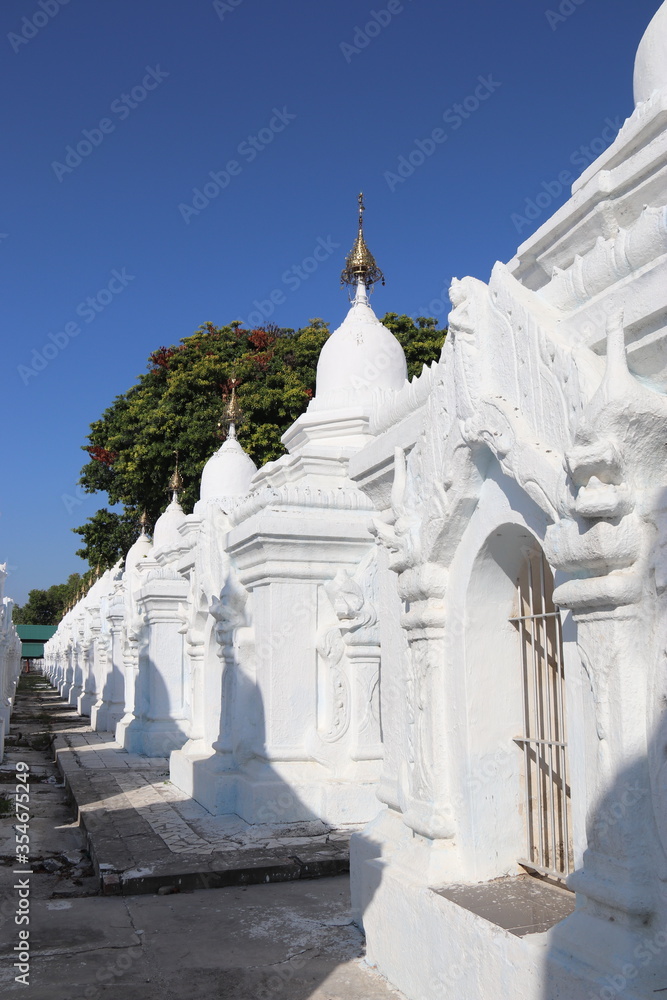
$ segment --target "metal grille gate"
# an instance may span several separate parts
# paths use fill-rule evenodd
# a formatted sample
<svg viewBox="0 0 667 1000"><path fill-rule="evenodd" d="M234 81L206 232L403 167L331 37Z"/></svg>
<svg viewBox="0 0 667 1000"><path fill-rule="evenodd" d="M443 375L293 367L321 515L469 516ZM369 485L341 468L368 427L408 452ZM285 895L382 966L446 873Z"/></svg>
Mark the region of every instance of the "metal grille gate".
<svg viewBox="0 0 667 1000"><path fill-rule="evenodd" d="M565 698L561 624L560 615L553 603L553 577L541 551L532 553L525 561L518 585L518 614L509 619L517 626L521 642L524 735L514 740L523 751L526 813L526 856L517 860L521 865L544 876L563 881L574 867L571 842L570 789L567 783L567 750L564 707Z"/></svg>

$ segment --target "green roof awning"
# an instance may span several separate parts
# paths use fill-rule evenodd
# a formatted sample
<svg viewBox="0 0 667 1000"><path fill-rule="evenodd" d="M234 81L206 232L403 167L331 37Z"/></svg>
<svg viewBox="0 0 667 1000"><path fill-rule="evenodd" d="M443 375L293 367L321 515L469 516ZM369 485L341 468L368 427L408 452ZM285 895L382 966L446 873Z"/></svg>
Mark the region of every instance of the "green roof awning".
<svg viewBox="0 0 667 1000"><path fill-rule="evenodd" d="M17 624L16 629L20 639L25 642L38 642L43 643L52 637L57 630L57 626L43 625L27 625Z"/></svg>
<svg viewBox="0 0 667 1000"><path fill-rule="evenodd" d="M44 654L44 643L23 642L21 650L21 658L42 658Z"/></svg>

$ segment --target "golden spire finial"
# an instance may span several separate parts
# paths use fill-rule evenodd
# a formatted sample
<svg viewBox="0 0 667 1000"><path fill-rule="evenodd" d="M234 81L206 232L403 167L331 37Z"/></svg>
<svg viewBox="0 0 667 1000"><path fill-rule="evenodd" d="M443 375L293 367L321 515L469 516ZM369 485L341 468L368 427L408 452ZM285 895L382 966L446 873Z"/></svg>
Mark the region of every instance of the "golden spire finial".
<svg viewBox="0 0 667 1000"><path fill-rule="evenodd" d="M179 471L178 462L178 451L174 452L176 459L175 468L168 485L168 491L172 491L172 501L178 501L178 494L182 489L183 485L183 481Z"/></svg>
<svg viewBox="0 0 667 1000"><path fill-rule="evenodd" d="M230 381L231 389L231 393L227 404L223 416L218 423L218 434L219 438L236 439L236 425L240 423L243 415L236 396L236 389L239 383L238 379L234 378Z"/></svg>
<svg viewBox="0 0 667 1000"><path fill-rule="evenodd" d="M147 514L144 508L140 517L139 524L141 529L141 533L145 535L148 524L148 519Z"/></svg>
<svg viewBox="0 0 667 1000"><path fill-rule="evenodd" d="M232 389L230 398L226 410L226 417L230 424L235 424L240 422L242 414L236 397L237 380L235 378L231 383Z"/></svg>
<svg viewBox="0 0 667 1000"><path fill-rule="evenodd" d="M341 275L341 285L347 284L356 288L362 280L367 290L374 284L380 280L384 286L385 282L384 275L377 265L375 259L366 244L363 229L363 214L365 210L363 192L358 195L359 211L359 226L357 238L351 251L346 260L346 265Z"/></svg>

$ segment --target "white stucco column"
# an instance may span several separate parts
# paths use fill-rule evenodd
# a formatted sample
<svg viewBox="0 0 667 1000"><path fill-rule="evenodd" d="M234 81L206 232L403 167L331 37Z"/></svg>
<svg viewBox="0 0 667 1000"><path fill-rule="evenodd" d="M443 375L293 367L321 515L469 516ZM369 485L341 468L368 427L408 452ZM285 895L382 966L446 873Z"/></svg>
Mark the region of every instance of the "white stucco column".
<svg viewBox="0 0 667 1000"><path fill-rule="evenodd" d="M125 673L123 659L123 621L125 609L122 592L110 600L106 616L110 631L99 639L104 641L106 646L104 653L105 663L104 677L99 699L91 713L91 724L95 730L115 732L116 725L123 716L125 708Z"/></svg>
<svg viewBox="0 0 667 1000"><path fill-rule="evenodd" d="M74 627L72 658L72 681L67 693L68 703L70 706L77 707L79 697L82 693L84 681L84 661L83 640L84 630L82 613L81 611L75 622Z"/></svg>
<svg viewBox="0 0 667 1000"><path fill-rule="evenodd" d="M363 511L263 510L230 531L227 550L249 595L248 606L254 642L250 665L240 672L235 691L232 740L239 765L237 810L250 822L267 822L267 811L274 823L318 817L334 823L353 822L376 811L375 786L380 765L357 744L349 746L349 712L357 723L364 714L357 680L353 684L352 707L345 698L339 735L330 725L325 739L321 736L322 714L335 696L336 666L323 660L318 641L333 612L324 587L341 570L355 571L373 543L367 531L368 517ZM358 650L357 674L367 680L376 653ZM368 734L364 729L360 743L367 743Z"/></svg>
<svg viewBox="0 0 667 1000"><path fill-rule="evenodd" d="M72 626L69 621L67 633L61 657L63 664L61 679L58 686L60 695L64 700L68 701L69 697L69 690L73 683L74 668L73 663L73 649Z"/></svg>
<svg viewBox="0 0 667 1000"><path fill-rule="evenodd" d="M148 638L145 650L139 654L139 667L135 695L134 719L125 730L124 745L133 752L142 752L152 756L168 756L172 750L180 748L188 737L185 701L185 667L182 628L184 623L179 606L187 598L187 581L165 571L165 576L157 569L154 576L146 581L137 598L145 610Z"/></svg>

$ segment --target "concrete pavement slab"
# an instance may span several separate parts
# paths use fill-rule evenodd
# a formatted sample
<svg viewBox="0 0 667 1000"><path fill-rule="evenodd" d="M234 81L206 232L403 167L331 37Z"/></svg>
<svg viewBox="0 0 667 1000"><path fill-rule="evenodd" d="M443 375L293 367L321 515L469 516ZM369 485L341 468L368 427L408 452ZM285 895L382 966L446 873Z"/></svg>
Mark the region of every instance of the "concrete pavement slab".
<svg viewBox="0 0 667 1000"><path fill-rule="evenodd" d="M349 871L349 837L356 827L338 831L319 821L297 824L289 828L249 827L239 816L213 817L200 805L170 783L167 758L149 758L126 752L109 733L97 733L73 716L74 710L51 699L48 705L59 713L53 725L56 762L77 815L104 892L124 894L154 892L161 884L186 889L335 875Z"/></svg>
<svg viewBox="0 0 667 1000"><path fill-rule="evenodd" d="M99 883L92 873L81 831L67 810L64 787L46 783L56 773L48 750L36 755L45 774L33 785L40 815L30 821L41 826L31 845L30 908L30 986L16 982L13 951L19 928L14 922L17 899L13 854L0 855L0 993L2 997L27 996L35 1000L227 1000L400 1000L400 995L363 964L363 937L351 923L347 877L303 880L304 861L292 858L293 851L321 853L323 834L319 824L307 826L311 841L292 830L276 871L269 874L269 883L159 895L110 896L95 894ZM241 820L213 825L208 832L197 826L198 837L237 837L231 848L263 883L270 830L256 831L246 840ZM120 857L125 848L118 832L131 811L95 809L101 781L108 792L110 779L97 776L97 785L88 784L90 820L98 838ZM236 876L234 868L217 872L218 854L179 857L184 874L213 886ZM34 701L32 715L20 688L22 726L35 733L43 723L33 721L49 690L33 681L31 693ZM0 817L0 843L12 846L14 816ZM72 732L86 723L59 710L59 716ZM152 830L137 810L131 810L141 830ZM138 879L152 877L148 866L129 873ZM199 810L191 809L179 815L196 823ZM19 746L10 764L9 775L25 749ZM62 832L77 846L63 850ZM347 836L336 834L344 853ZM173 806L177 798L171 791L165 800ZM165 845L157 849L158 861L166 849ZM43 864L53 862L49 872Z"/></svg>
<svg viewBox="0 0 667 1000"><path fill-rule="evenodd" d="M34 906L34 946L31 959L30 1000L66 1000L118 996L157 1000L225 1000L396 1000L401 996L363 964L363 938L351 921L347 878L335 878L312 883L298 882L213 890L168 896L137 896L114 899L103 897L39 903ZM13 982L9 951L0 951L0 983L3 997L19 996L25 987Z"/></svg>

